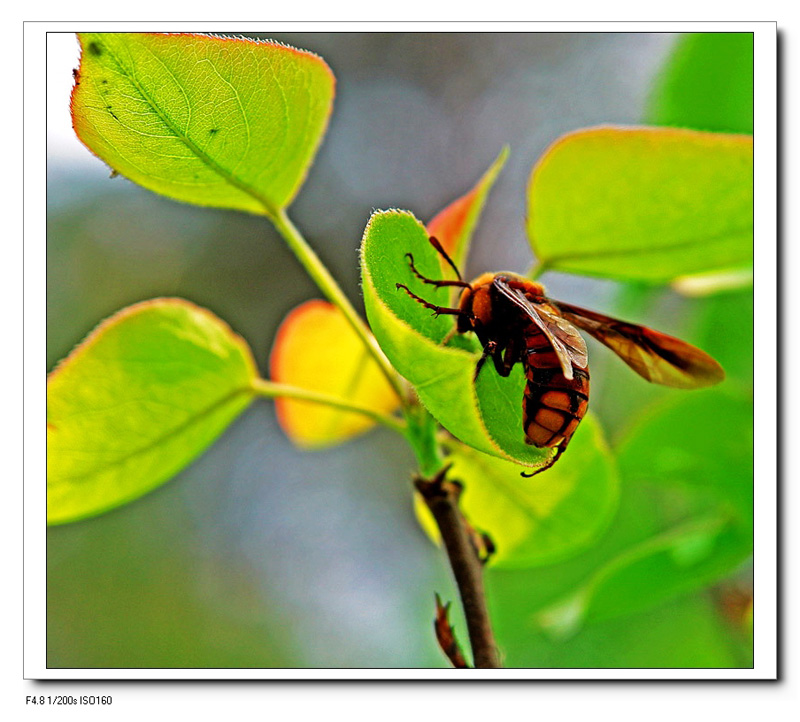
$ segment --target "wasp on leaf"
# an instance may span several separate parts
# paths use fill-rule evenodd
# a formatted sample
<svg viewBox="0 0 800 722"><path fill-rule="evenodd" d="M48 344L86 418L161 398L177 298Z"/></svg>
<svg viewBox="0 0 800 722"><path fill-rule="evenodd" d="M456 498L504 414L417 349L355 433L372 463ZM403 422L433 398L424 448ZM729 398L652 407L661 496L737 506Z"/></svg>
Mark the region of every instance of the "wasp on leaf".
<svg viewBox="0 0 800 722"><path fill-rule="evenodd" d="M526 476L532 476L551 467L566 449L577 427L587 411L589 399L589 370L586 344L576 327L585 331L612 350L637 373L648 381L672 387L689 389L714 385L724 379L724 370L712 357L688 343L646 327L629 323L549 298L545 295L543 286L513 273L484 273L470 283L463 281L459 270L436 238L430 237L430 242L456 273L458 280L434 280L425 277L416 269L412 254L406 254L411 270L418 279L437 288L456 287L463 288L457 308L437 306L412 293L405 284L397 283L410 297L438 315L456 315L458 333L474 332L484 349L475 369L476 380L487 358L491 358L498 375L508 377L517 361L523 364L526 380L523 398L523 428L526 443L539 448L555 448L555 452L545 464Z"/></svg>

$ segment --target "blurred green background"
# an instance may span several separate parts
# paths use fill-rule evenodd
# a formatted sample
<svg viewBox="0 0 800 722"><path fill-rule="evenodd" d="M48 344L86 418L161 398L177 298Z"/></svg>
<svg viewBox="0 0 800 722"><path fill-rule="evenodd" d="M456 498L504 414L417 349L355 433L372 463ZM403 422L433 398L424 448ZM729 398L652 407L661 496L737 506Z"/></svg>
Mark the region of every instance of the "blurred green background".
<svg viewBox="0 0 800 722"><path fill-rule="evenodd" d="M179 667L446 667L432 634L433 592L456 598L443 555L427 541L413 517L410 479L415 459L400 438L381 428L332 451L305 453L295 450L278 429L272 404L257 401L206 454L164 487L136 502L90 521L47 530L47 663L50 668ZM337 95L328 136L290 214L360 309L357 247L373 208L408 208L425 221L474 183L505 143L512 155L489 200L474 241L466 275L502 269L525 271L532 261L524 230L524 191L530 169L543 150L563 132L600 123L635 124L645 121L723 131L752 132L752 95L740 90L752 85L752 36L707 36L703 43L664 33L429 34L279 33L269 37L322 55L337 76ZM488 572L488 594L507 665L535 667L739 667L753 664L748 618L752 587L745 535L686 536L717 547L687 582L657 584L664 567L646 567L606 601L607 610L578 629L562 624L541 625L541 612L568 595L613 556L678 524L710 518L728 506L745 527L752 498L752 289L730 290L703 298L549 273L543 279L553 297L639 321L698 343L723 363L730 377L718 397L684 396L639 381L609 353L591 344L593 408L621 453L622 493L618 515L596 548L564 563L524 571ZM48 371L99 321L126 304L157 296L182 296L215 312L248 340L264 374L274 333L286 312L318 292L265 219L174 203L115 177L71 136L67 97L79 46L73 35L52 34L49 74L47 301ZM664 594L640 588L643 579Z"/></svg>

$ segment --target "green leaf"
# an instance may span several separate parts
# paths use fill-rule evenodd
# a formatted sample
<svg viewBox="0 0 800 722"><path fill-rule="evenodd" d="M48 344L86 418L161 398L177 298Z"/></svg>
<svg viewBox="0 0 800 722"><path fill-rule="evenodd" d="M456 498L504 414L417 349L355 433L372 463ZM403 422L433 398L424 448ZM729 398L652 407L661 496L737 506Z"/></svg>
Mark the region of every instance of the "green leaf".
<svg viewBox="0 0 800 722"><path fill-rule="evenodd" d="M754 299L752 289L731 293L723 293L703 299L694 314L696 327L693 342L697 343L721 363L725 369L728 387L735 383L752 395L753 390L754 336Z"/></svg>
<svg viewBox="0 0 800 722"><path fill-rule="evenodd" d="M595 573L622 553L656 534L664 528L659 507L649 489L641 485L633 485L620 478L616 509L606 528L605 532L583 551L567 559L532 568L507 570L490 567L487 574L487 582L493 593L505 597L509 606L509 613L533 619L535 613L551 606L575 592ZM567 461L567 454L548 473L555 472L561 463Z"/></svg>
<svg viewBox="0 0 800 722"><path fill-rule="evenodd" d="M663 513L689 517L624 550L597 569L580 587L538 617L543 626L556 633L571 634L580 625L594 619L606 619L639 611L674 596L697 589L732 573L752 552L753 470L752 403L732 396L718 388L671 398L650 408L635 421L618 446L619 470L626 484L646 484L654 488L683 490L686 500L677 499L674 493L657 502Z"/></svg>
<svg viewBox="0 0 800 722"><path fill-rule="evenodd" d="M571 637L555 637L542 631L521 609L525 597L499 599L493 592L493 619L498 643L504 654L505 666L509 668L727 668L752 666L752 658L723 622L711 599L701 594L681 596L649 610L588 624Z"/></svg>
<svg viewBox="0 0 800 722"><path fill-rule="evenodd" d="M621 280L661 283L689 274L736 269L752 264L753 197L752 137L672 129L599 127L567 134L553 144L533 169L528 194L528 233L535 253L543 268Z"/></svg>
<svg viewBox="0 0 800 722"><path fill-rule="evenodd" d="M689 512L676 522L673 508L677 490L664 484L635 482L620 476L619 508L606 529L586 550L566 560L530 569L489 569L487 574L498 641L506 655L508 666L626 666L625 660L648 660L645 666L672 666L683 658L682 646L693 647L696 631L691 621L669 623L670 633L650 639L648 629L670 616L667 609L682 605L687 598L681 595L691 586L703 587L716 578L727 575L746 555L745 538L734 519L721 520L714 505L706 505L705 510L689 504ZM586 615L593 600L585 589L626 560L632 562L657 551L665 546L675 546L687 577L647 575L647 561L642 561L641 574L634 575L635 589L628 588L621 600L606 596L610 606L619 602L618 615L607 607L608 616L591 621ZM641 610L634 611L630 605L641 598ZM672 538L682 531L688 533L685 539ZM726 630L719 629L724 639L730 636ZM639 650L633 657L628 657L628 650Z"/></svg>
<svg viewBox="0 0 800 722"><path fill-rule="evenodd" d="M207 448L248 405L253 396L251 385L258 373L249 348L226 324L209 312L181 299L158 299L127 307L102 323L49 375L47 413L48 523L55 524L79 520L109 510L137 498L168 480Z"/></svg>
<svg viewBox="0 0 800 722"><path fill-rule="evenodd" d="M685 35L678 41L655 86L646 116L648 123L724 132L753 133L753 33L721 33L695 33Z"/></svg>
<svg viewBox="0 0 800 722"><path fill-rule="evenodd" d="M753 405L751 399L732 396L722 390L710 389L670 399L646 410L630 427L617 446L620 471L627 480L676 485L690 489L695 494L722 504L739 519L739 523L749 530L752 526L753 502Z"/></svg>
<svg viewBox="0 0 800 722"><path fill-rule="evenodd" d="M703 519L691 521L628 550L599 571L576 593L538 615L539 624L550 633L559 636L568 636L574 633L581 625L636 613L676 596L702 587L728 574L745 559L751 548L751 535L729 519L711 516Z"/></svg>
<svg viewBox="0 0 800 722"><path fill-rule="evenodd" d="M325 62L315 55L275 43L203 35L136 33L81 33L79 37L82 53L72 97L73 126L80 140L114 170L150 190L183 202L274 215L291 202L303 181L327 125L334 92L334 77Z"/></svg>
<svg viewBox="0 0 800 722"><path fill-rule="evenodd" d="M453 316L437 317L395 286L399 281L430 302L446 306L449 302L447 288L436 289L419 281L410 270L406 253L412 253L418 270L430 278L440 278L442 273L437 252L430 246L425 228L411 213L400 211L381 211L373 214L366 228L362 245L362 283L367 314L372 329L383 350L394 366L414 387L425 407L446 429L463 442L481 451L529 466L540 466L551 452L526 445L522 425L521 407L525 381L519 364L506 380L491 371L481 373L476 384L473 379L479 352L441 345L453 328Z"/></svg>
<svg viewBox="0 0 800 722"><path fill-rule="evenodd" d="M538 566L571 557L590 546L605 529L616 510L619 490L615 464L603 438L599 424L590 414L586 416L563 458L549 472L530 478L522 478L516 465L459 444L452 445L447 461L453 463L449 476L465 484L459 505L473 528L489 534L496 549L489 562L493 567L511 568ZM439 539L435 524L426 505L417 499L416 510L422 526L433 539Z"/></svg>

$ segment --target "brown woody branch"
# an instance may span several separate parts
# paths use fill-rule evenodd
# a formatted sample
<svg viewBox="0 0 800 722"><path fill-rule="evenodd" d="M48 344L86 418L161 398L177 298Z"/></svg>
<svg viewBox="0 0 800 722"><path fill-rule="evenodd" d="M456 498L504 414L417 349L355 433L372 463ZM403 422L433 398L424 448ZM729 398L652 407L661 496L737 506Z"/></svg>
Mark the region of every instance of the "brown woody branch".
<svg viewBox="0 0 800 722"><path fill-rule="evenodd" d="M445 479L450 467L446 466L432 479L415 478L415 485L433 515L439 529L459 591L468 629L474 664L475 668L497 668L501 666L489 619L483 582L483 564L469 527L461 514L458 504L461 488L461 484Z"/></svg>

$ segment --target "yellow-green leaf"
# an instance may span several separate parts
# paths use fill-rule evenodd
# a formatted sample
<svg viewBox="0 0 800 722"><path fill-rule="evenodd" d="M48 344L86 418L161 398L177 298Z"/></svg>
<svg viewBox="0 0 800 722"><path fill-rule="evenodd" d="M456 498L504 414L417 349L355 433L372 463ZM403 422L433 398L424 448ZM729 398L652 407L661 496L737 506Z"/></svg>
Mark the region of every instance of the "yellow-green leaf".
<svg viewBox="0 0 800 722"><path fill-rule="evenodd" d="M533 168L528 195L528 236L543 268L622 280L663 283L684 275L738 269L752 264L753 202L753 137L664 128L597 127L568 134L556 141Z"/></svg>
<svg viewBox="0 0 800 722"><path fill-rule="evenodd" d="M47 523L56 524L79 520L116 507L137 498L170 479L209 446L248 405L253 396L252 384L258 373L248 346L223 322L208 311L180 299L158 299L127 307L99 325L49 376L47 391Z"/></svg>
<svg viewBox="0 0 800 722"><path fill-rule="evenodd" d="M519 466L459 444L451 444L451 454L446 458L453 466L448 476L465 484L459 504L473 529L488 533L496 549L490 560L493 565L505 568L539 566L568 558L587 548L606 528L617 507L619 488L616 466L596 419L588 414L560 461L545 473L529 478L519 476ZM418 497L416 509L420 522L431 538L438 539L438 531L427 507Z"/></svg>
<svg viewBox="0 0 800 722"><path fill-rule="evenodd" d="M322 59L310 53L274 43L204 35L137 33L81 33L81 63L72 96L73 125L80 140L114 170L146 188L180 201L272 215L290 203L302 183L326 128L334 95L334 76Z"/></svg>

